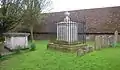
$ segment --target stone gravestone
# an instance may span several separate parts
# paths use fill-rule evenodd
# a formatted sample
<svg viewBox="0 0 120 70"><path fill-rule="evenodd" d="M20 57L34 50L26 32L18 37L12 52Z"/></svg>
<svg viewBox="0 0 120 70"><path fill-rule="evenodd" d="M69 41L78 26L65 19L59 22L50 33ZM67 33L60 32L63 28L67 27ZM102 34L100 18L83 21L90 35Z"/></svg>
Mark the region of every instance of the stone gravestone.
<svg viewBox="0 0 120 70"><path fill-rule="evenodd" d="M118 31L116 30L114 34L114 43L115 45L118 41Z"/></svg>
<svg viewBox="0 0 120 70"><path fill-rule="evenodd" d="M113 40L114 41L112 36L108 36L108 46L111 46L113 44Z"/></svg>
<svg viewBox="0 0 120 70"><path fill-rule="evenodd" d="M99 49L103 48L102 47L102 36L100 36L99 39Z"/></svg>
<svg viewBox="0 0 120 70"><path fill-rule="evenodd" d="M101 48L105 47L104 46L104 36L101 36Z"/></svg>
<svg viewBox="0 0 120 70"><path fill-rule="evenodd" d="M106 35L103 35L102 38L102 42L101 40L102 44L102 48L104 48L108 46L108 39Z"/></svg>
<svg viewBox="0 0 120 70"><path fill-rule="evenodd" d="M101 36L96 36L95 39L95 50L100 50L102 45L101 46L102 40Z"/></svg>
<svg viewBox="0 0 120 70"><path fill-rule="evenodd" d="M89 52L92 52L94 49L95 48L91 46L87 47L89 48Z"/></svg>
<svg viewBox="0 0 120 70"><path fill-rule="evenodd" d="M108 41L108 37L109 36L105 35L105 47L108 47L109 46Z"/></svg>
<svg viewBox="0 0 120 70"><path fill-rule="evenodd" d="M77 52L77 56L83 56L85 53L86 52L82 49L78 49Z"/></svg>

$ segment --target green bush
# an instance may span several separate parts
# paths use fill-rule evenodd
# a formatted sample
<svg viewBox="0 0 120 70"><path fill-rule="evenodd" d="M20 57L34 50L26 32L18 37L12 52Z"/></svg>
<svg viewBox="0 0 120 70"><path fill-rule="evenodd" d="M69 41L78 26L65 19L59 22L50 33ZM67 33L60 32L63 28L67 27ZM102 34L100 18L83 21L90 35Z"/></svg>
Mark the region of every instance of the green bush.
<svg viewBox="0 0 120 70"><path fill-rule="evenodd" d="M3 36L1 37L0 38L0 42L3 42L5 40Z"/></svg>
<svg viewBox="0 0 120 70"><path fill-rule="evenodd" d="M114 43L110 46L115 47L120 47L120 43Z"/></svg>
<svg viewBox="0 0 120 70"><path fill-rule="evenodd" d="M0 58L2 58L2 55L0 53Z"/></svg>
<svg viewBox="0 0 120 70"><path fill-rule="evenodd" d="M21 49L21 46L16 46L18 47L14 50L15 52L16 53L20 53Z"/></svg>
<svg viewBox="0 0 120 70"><path fill-rule="evenodd" d="M37 48L36 47L35 43L32 43L30 46L30 50L33 51Z"/></svg>

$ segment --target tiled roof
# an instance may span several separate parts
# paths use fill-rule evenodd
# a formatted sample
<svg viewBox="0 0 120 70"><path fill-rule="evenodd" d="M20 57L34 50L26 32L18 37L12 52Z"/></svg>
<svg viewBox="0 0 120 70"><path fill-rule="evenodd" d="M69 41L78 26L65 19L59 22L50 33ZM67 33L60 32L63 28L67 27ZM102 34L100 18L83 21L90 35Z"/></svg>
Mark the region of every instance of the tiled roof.
<svg viewBox="0 0 120 70"><path fill-rule="evenodd" d="M105 33L113 33L117 27L118 31L120 31L120 6L118 6L116 7L100 8L94 9L90 9L80 10L68 11L72 14L70 16L71 20L75 22L79 22L80 24L80 22L85 20L86 22L86 25L87 33L98 33L96 32ZM38 25L36 25L34 31L37 32L56 32L57 30L55 22L56 23L62 21L63 21L63 20L65 16L64 17L64 12L53 12L55 13L50 13L48 17L44 20L47 22L45 22L46 24L40 28ZM81 26L82 25L79 25L79 29ZM85 19L84 18L85 16Z"/></svg>

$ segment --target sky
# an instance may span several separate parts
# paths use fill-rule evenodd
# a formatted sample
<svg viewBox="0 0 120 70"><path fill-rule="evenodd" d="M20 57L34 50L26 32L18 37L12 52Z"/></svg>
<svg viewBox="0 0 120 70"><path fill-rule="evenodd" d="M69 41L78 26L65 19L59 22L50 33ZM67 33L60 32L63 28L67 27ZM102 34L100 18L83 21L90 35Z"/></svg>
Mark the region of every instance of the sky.
<svg viewBox="0 0 120 70"><path fill-rule="evenodd" d="M53 10L52 8L51 12L58 12L63 11L76 10L84 9L97 8L109 7L120 6L120 0L52 0L53 4Z"/></svg>
<svg viewBox="0 0 120 70"><path fill-rule="evenodd" d="M52 2L52 10L48 11L51 12L56 12L65 11L76 10L85 9L98 8L109 7L120 6L120 0L52 0L53 4Z"/></svg>

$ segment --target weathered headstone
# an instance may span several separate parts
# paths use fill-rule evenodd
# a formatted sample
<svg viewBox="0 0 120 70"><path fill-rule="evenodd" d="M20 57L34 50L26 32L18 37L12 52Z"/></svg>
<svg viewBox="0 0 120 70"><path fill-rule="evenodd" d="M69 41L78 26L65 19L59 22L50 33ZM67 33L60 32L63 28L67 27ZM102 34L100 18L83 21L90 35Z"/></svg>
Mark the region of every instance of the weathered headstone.
<svg viewBox="0 0 120 70"><path fill-rule="evenodd" d="M102 37L102 48L103 48L108 46L108 39L106 35L105 35L103 36Z"/></svg>
<svg viewBox="0 0 120 70"><path fill-rule="evenodd" d="M90 38L89 35L88 37L87 35L86 40L88 40L89 42Z"/></svg>
<svg viewBox="0 0 120 70"><path fill-rule="evenodd" d="M92 52L94 50L93 46L88 46L89 52Z"/></svg>
<svg viewBox="0 0 120 70"><path fill-rule="evenodd" d="M77 56L83 56L85 53L83 49L78 49L77 52Z"/></svg>
<svg viewBox="0 0 120 70"><path fill-rule="evenodd" d="M118 41L118 31L116 30L114 34L114 43L115 45Z"/></svg>
<svg viewBox="0 0 120 70"><path fill-rule="evenodd" d="M95 39L95 50L97 50L101 49L101 48L102 44L101 46L102 40L101 36L96 36Z"/></svg>
<svg viewBox="0 0 120 70"><path fill-rule="evenodd" d="M108 45L111 46L113 44L114 40L112 36L108 36Z"/></svg>
<svg viewBox="0 0 120 70"><path fill-rule="evenodd" d="M101 36L101 48L105 47L104 46L104 36Z"/></svg>
<svg viewBox="0 0 120 70"><path fill-rule="evenodd" d="M105 39L105 47L108 47L109 46L108 41L108 36L106 34Z"/></svg>
<svg viewBox="0 0 120 70"><path fill-rule="evenodd" d="M83 47L82 50L86 53L90 52L89 51L89 48L87 47Z"/></svg>

